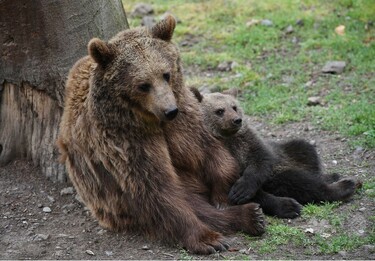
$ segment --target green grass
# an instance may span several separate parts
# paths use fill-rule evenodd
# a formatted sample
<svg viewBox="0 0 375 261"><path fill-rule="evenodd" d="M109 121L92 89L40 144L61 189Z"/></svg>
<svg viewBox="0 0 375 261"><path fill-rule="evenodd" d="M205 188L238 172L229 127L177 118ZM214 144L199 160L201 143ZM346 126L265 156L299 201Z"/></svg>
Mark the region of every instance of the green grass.
<svg viewBox="0 0 375 261"><path fill-rule="evenodd" d="M231 72L221 73L215 77L207 78L202 74L187 79L188 83L192 82L196 85L217 85L223 88L238 87L244 90L246 94L242 103L247 114L263 117L277 125L293 121L311 120L318 128L331 131L337 131L342 135L347 137L353 146L375 147L375 26L368 23L375 17L375 2L371 0L337 0L333 1L313 0L283 0L254 1L247 0L177 1L156 0L152 1L157 17L168 10L181 20L176 29L174 41L178 43L192 36L200 40L191 47L181 47L182 58L185 66L196 65L203 71L211 71L222 61L235 61L240 65ZM328 60L345 60L347 64L343 75L321 75L320 70ZM271 19L274 25L269 27L260 25L246 26L246 22L252 19ZM307 107L307 97L318 95L322 97L323 106ZM137 1L123 1L128 15ZM337 35L334 30L338 25L345 25L345 35L341 36ZM131 26L138 26L141 20L128 17ZM287 25L292 25L295 31L289 35L284 32ZM303 19L303 26L295 24L298 19ZM311 86L305 87L308 81L314 82ZM233 74L239 77L228 80Z"/></svg>

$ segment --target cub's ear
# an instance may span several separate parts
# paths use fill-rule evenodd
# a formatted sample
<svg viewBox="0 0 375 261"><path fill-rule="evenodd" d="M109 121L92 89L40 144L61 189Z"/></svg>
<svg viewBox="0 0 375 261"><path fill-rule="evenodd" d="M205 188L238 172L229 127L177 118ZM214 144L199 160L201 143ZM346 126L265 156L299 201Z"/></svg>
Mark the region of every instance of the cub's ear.
<svg viewBox="0 0 375 261"><path fill-rule="evenodd" d="M236 97L238 96L240 91L238 91L240 90L236 88L232 88L227 90L222 91L222 94L225 94L233 96L234 98L238 98Z"/></svg>
<svg viewBox="0 0 375 261"><path fill-rule="evenodd" d="M103 68L105 68L115 57L115 52L113 48L110 45L103 41L97 38L92 38L94 39L91 39L88 45L88 50L89 54L94 60L99 65Z"/></svg>
<svg viewBox="0 0 375 261"><path fill-rule="evenodd" d="M190 87L190 89L193 93L196 98L199 102L202 102L203 98L203 96L199 91L198 89L194 87Z"/></svg>
<svg viewBox="0 0 375 261"><path fill-rule="evenodd" d="M172 38L174 30L176 26L176 22L175 18L171 15L167 15L166 18L160 21L151 28L152 35L154 38L158 38L162 40L167 41L169 42Z"/></svg>

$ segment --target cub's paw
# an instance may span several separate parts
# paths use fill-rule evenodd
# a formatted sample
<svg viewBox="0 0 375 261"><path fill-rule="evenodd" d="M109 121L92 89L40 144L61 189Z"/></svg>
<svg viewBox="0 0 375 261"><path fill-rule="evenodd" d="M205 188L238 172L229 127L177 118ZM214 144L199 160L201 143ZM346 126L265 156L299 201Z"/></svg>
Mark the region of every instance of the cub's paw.
<svg viewBox="0 0 375 261"><path fill-rule="evenodd" d="M357 183L354 179L350 178L345 178L340 180L329 185L332 190L333 198L333 200L340 200L345 201L349 199L354 193L357 187Z"/></svg>
<svg viewBox="0 0 375 261"><path fill-rule="evenodd" d="M243 205L242 222L243 220L242 227L242 231L250 235L254 236L258 236L262 235L265 231L265 220L262 209L260 208L259 204L254 203L251 203Z"/></svg>
<svg viewBox="0 0 375 261"><path fill-rule="evenodd" d="M229 245L221 234L214 231L206 230L202 232L197 232L186 239L184 246L189 252L196 254L209 255L218 252L222 252L226 251L229 247Z"/></svg>
<svg viewBox="0 0 375 261"><path fill-rule="evenodd" d="M334 182L335 182L339 181L341 177L340 176L338 173L334 173L330 174L322 175L322 178L325 183L330 184Z"/></svg>
<svg viewBox="0 0 375 261"><path fill-rule="evenodd" d="M295 218L299 216L300 216L302 205L298 203L295 199L287 197L280 197L277 203L277 207L272 215L273 215L279 218Z"/></svg>
<svg viewBox="0 0 375 261"><path fill-rule="evenodd" d="M254 197L258 189L251 180L247 180L242 177L241 177L232 187L229 193L228 197L232 204L244 204L250 202L250 199Z"/></svg>

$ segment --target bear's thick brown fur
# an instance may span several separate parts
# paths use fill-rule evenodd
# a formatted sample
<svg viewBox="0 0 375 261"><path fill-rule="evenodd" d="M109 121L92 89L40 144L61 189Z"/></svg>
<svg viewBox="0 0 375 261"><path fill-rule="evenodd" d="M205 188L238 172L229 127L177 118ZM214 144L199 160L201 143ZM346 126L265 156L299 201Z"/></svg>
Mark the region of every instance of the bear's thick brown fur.
<svg viewBox="0 0 375 261"><path fill-rule="evenodd" d="M355 180L350 178L340 179L339 174L323 175L319 157L314 147L304 140L296 139L280 143L264 141L251 127L249 123L243 116L243 112L236 98L236 90L232 89L226 93L214 93L202 95L196 89L191 88L197 99L201 103L206 125L216 138L223 141L232 154L238 161L242 175L230 190L229 197L234 204L243 204L251 201L259 203L266 214L273 215L284 218L293 218L299 215L301 208L300 204L317 203L324 201L332 201L345 200L351 197L355 191L357 185Z"/></svg>
<svg viewBox="0 0 375 261"><path fill-rule="evenodd" d="M93 38L88 45L89 55L79 60L70 71L66 87L65 106L59 134L58 144L70 178L79 194L102 226L112 230L136 230L152 237L167 241L180 243L189 250L195 253L209 254L217 250L225 250L228 246L221 233L230 233L242 231L252 235L261 235L264 231L264 224L262 212L258 205L253 203L240 206L229 206L219 209L215 206L226 206L228 202L227 196L230 188L239 176L237 163L224 146L205 129L200 107L193 95L184 85L182 76L179 53L176 46L171 41L176 22L171 15L151 28L137 28L121 32L108 42Z"/></svg>

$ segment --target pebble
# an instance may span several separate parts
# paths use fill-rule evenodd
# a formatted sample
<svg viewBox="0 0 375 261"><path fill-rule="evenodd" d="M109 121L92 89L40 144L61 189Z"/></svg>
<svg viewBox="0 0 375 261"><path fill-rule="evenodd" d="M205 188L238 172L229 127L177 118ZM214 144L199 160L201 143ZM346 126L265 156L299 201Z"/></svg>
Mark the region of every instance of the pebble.
<svg viewBox="0 0 375 261"><path fill-rule="evenodd" d="M321 97L319 96L311 96L313 97L309 97L308 100L307 105L309 106L313 106L320 105L321 103Z"/></svg>
<svg viewBox="0 0 375 261"><path fill-rule="evenodd" d="M239 252L241 254L249 255L250 253L249 249L240 249Z"/></svg>
<svg viewBox="0 0 375 261"><path fill-rule="evenodd" d="M285 33L290 34L294 32L294 29L292 25L290 25L285 29Z"/></svg>
<svg viewBox="0 0 375 261"><path fill-rule="evenodd" d="M267 19L264 19L260 21L261 25L268 26L269 27L273 25L273 22L272 21Z"/></svg>
<svg viewBox="0 0 375 261"><path fill-rule="evenodd" d="M145 245L144 246L143 245L141 249L144 250L149 250L150 249L149 246Z"/></svg>
<svg viewBox="0 0 375 261"><path fill-rule="evenodd" d="M364 212L366 209L366 207L362 207L357 210L360 212Z"/></svg>
<svg viewBox="0 0 375 261"><path fill-rule="evenodd" d="M35 240L40 241L49 239L50 235L46 234L36 234Z"/></svg>
<svg viewBox="0 0 375 261"><path fill-rule="evenodd" d="M334 74L338 74L342 73L344 69L346 66L346 62L344 61L328 61L324 66L321 71L324 73Z"/></svg>
<svg viewBox="0 0 375 261"><path fill-rule="evenodd" d="M85 253L89 255L94 256L95 255L93 251L89 250L86 250Z"/></svg>
<svg viewBox="0 0 375 261"><path fill-rule="evenodd" d="M336 165L338 164L337 160L332 160L332 162L335 166Z"/></svg>
<svg viewBox="0 0 375 261"><path fill-rule="evenodd" d="M296 25L301 26L305 25L304 24L304 20L303 19L299 19L296 21Z"/></svg>
<svg viewBox="0 0 375 261"><path fill-rule="evenodd" d="M231 71L232 69L232 63L234 62L230 61L225 61L221 63L217 66L217 69L220 71Z"/></svg>
<svg viewBox="0 0 375 261"><path fill-rule="evenodd" d="M113 252L111 251L105 251L105 254L108 256L112 256L113 254Z"/></svg>
<svg viewBox="0 0 375 261"><path fill-rule="evenodd" d="M316 141L314 140L310 140L309 143L310 145L315 146L316 146Z"/></svg>
<svg viewBox="0 0 375 261"><path fill-rule="evenodd" d="M43 204L38 204L37 206L38 208L42 208L43 206Z"/></svg>
<svg viewBox="0 0 375 261"><path fill-rule="evenodd" d="M42 210L44 211L42 212L49 213L52 211L51 208L47 207L44 207Z"/></svg>
<svg viewBox="0 0 375 261"><path fill-rule="evenodd" d="M73 187L67 187L65 188L60 191L60 195L62 196L67 195L71 195L75 192L74 191Z"/></svg>
<svg viewBox="0 0 375 261"><path fill-rule="evenodd" d="M314 234L314 229L312 228L307 228L303 231L306 233L309 233Z"/></svg>
<svg viewBox="0 0 375 261"><path fill-rule="evenodd" d="M55 201L55 199L51 196L47 196L48 200L52 203L56 202Z"/></svg>

